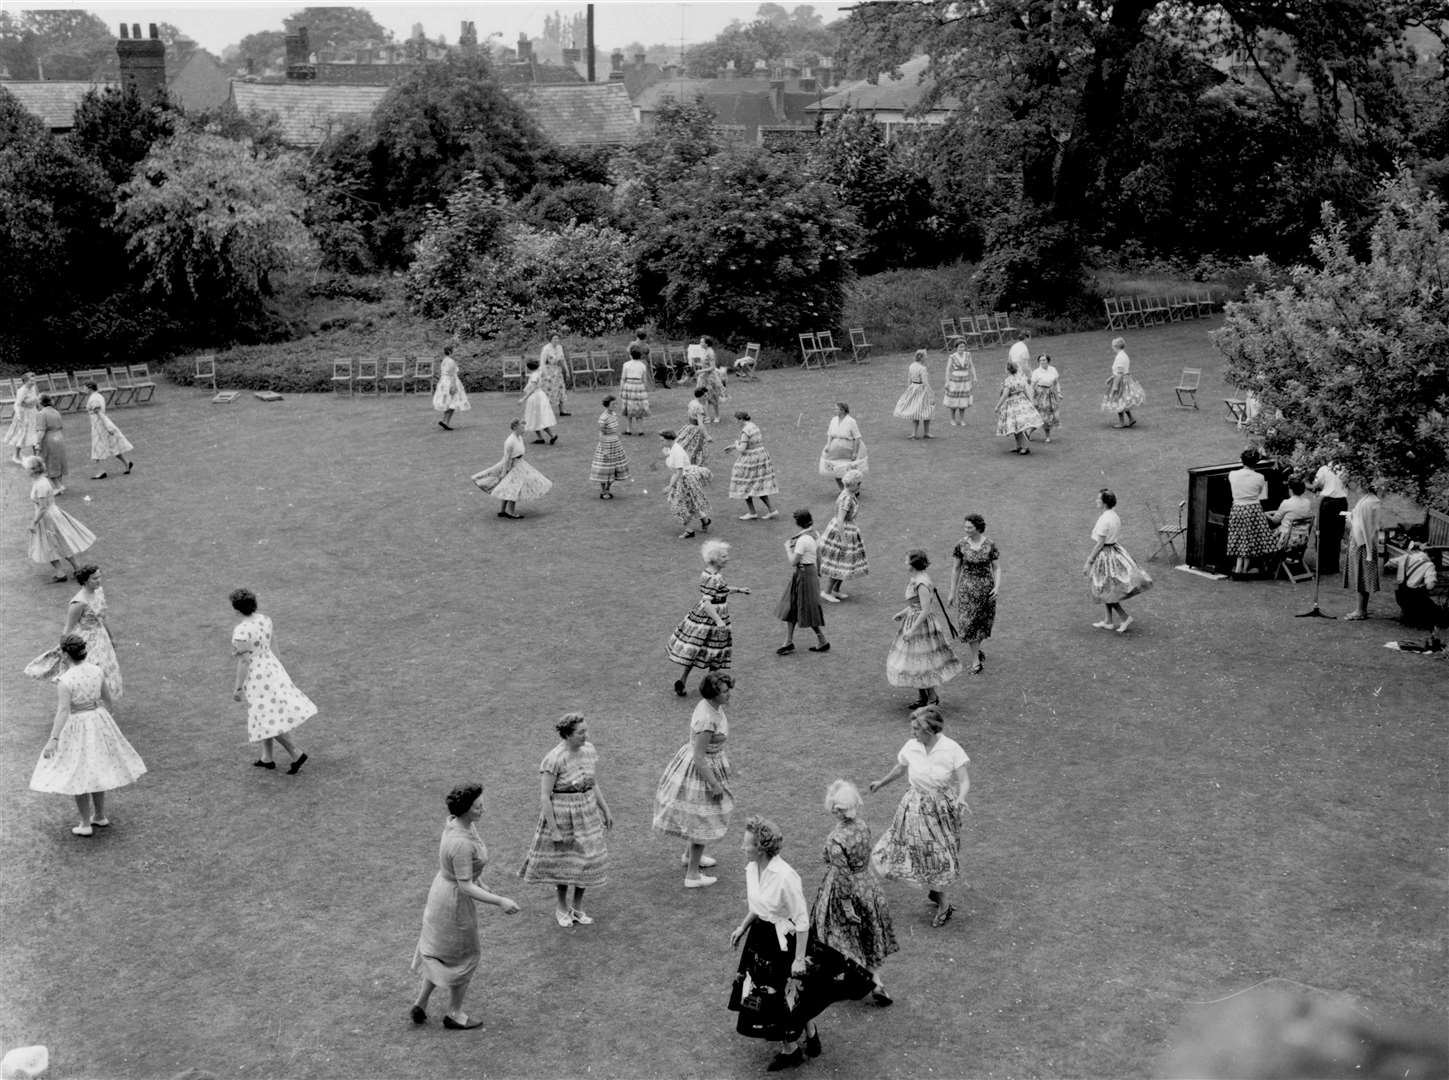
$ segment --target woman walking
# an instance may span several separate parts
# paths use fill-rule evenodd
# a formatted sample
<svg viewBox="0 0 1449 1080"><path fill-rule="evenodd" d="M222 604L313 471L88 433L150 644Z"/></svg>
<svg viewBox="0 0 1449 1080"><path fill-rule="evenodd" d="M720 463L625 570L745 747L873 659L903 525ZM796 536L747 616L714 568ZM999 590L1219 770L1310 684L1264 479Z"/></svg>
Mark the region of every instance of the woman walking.
<svg viewBox="0 0 1449 1080"><path fill-rule="evenodd" d="M111 457L116 457L125 467L123 475L130 475L135 463L126 459L125 454L133 450L133 446L107 414L105 396L99 392L98 383L93 381L85 384L90 393L86 402L86 409L90 417L91 440L91 457L99 466ZM107 479L107 472L103 469L91 479Z"/></svg>
<svg viewBox="0 0 1449 1080"><path fill-rule="evenodd" d="M24 459L34 454L39 439L38 418L40 395L36 385L37 376L32 372L26 372L17 388L14 414L4 437L4 443L12 448L14 463L24 466Z"/></svg>
<svg viewBox="0 0 1449 1080"><path fill-rule="evenodd" d="M1106 607L1106 617L1092 625L1097 628L1125 632L1133 621L1122 606L1122 601L1151 589L1152 579L1120 544L1121 520L1115 509L1117 498L1111 490L1104 488L1098 492L1097 503L1100 513L1091 535L1095 545L1084 566L1083 573L1088 577L1091 596Z"/></svg>
<svg viewBox="0 0 1449 1080"><path fill-rule="evenodd" d="M938 708L927 706L912 711L911 736L900 750L891 772L868 785L872 794L905 773L910 787L899 803L890 827L878 840L872 852L872 864L882 878L906 880L926 887L936 910L931 926L943 927L955 911L948 898L948 890L960 875L959 853L963 815L968 809L969 757L958 743L942 734L943 718Z"/></svg>
<svg viewBox="0 0 1449 1080"><path fill-rule="evenodd" d="M1342 618L1350 621L1367 620L1370 593L1380 591L1381 579L1378 551L1380 496L1383 486L1382 479L1374 478L1347 516L1348 542L1343 571L1343 586L1356 592L1356 608Z"/></svg>
<svg viewBox="0 0 1449 1080"><path fill-rule="evenodd" d="M647 389L648 365L646 361L647 347L636 341L629 346L629 358L621 365L620 380L621 409L624 420L624 435L645 435L642 421L651 414ZM639 430L635 431L635 421L639 422Z"/></svg>
<svg viewBox="0 0 1449 1080"><path fill-rule="evenodd" d="M297 774L308 759L308 755L300 751L289 733L317 714L318 708L293 682L273 650L273 625L269 617L259 611L255 594L247 589L237 589L230 594L231 605L243 618L233 631L232 644L237 661L233 700L247 703L248 741L260 744L260 758L252 763L257 768L274 770L273 741L280 743L290 756L289 774Z"/></svg>
<svg viewBox="0 0 1449 1080"><path fill-rule="evenodd" d="M701 401L708 412L710 423L720 423L720 406L725 396L725 387L711 339L707 336L702 336L698 344L690 347L690 360L695 372L696 389L705 391Z"/></svg>
<svg viewBox="0 0 1449 1080"><path fill-rule="evenodd" d="M770 496L778 494L779 490L774 469L768 453L764 447L761 429L752 421L749 412L739 411L734 414L740 425L740 437L729 449L737 451L738 455L732 467L728 498L733 499L745 499L747 512L739 516L740 520L773 519L779 515L770 503ZM754 504L755 497L760 498L766 512L757 515Z"/></svg>
<svg viewBox="0 0 1449 1080"><path fill-rule="evenodd" d="M455 411L471 411L471 405L460 377L457 363L453 356L453 345L446 345L443 350L438 382L433 397L432 408L444 414L437 424L445 430L455 430L450 426Z"/></svg>
<svg viewBox="0 0 1449 1080"><path fill-rule="evenodd" d="M950 353L947 358L942 403L949 410L951 426L965 426L966 411L974 404L973 392L977 377L972 354L966 349L964 340L957 338L952 340Z"/></svg>
<svg viewBox="0 0 1449 1080"><path fill-rule="evenodd" d="M926 349L917 349L908 368L907 387L894 406L893 417L911 420L913 424L911 439L923 438L932 439L929 429L935 406L935 398L929 382L929 374L925 362L927 354Z"/></svg>
<svg viewBox="0 0 1449 1080"><path fill-rule="evenodd" d="M937 687L957 676L961 670L961 662L954 654L931 606L933 599L940 603L930 578L926 572L929 562L924 550L912 550L908 555L909 578L906 590L906 607L892 616L900 625L886 661L887 680L891 685L917 688L918 697L912 708L939 702Z"/></svg>
<svg viewBox="0 0 1449 1080"><path fill-rule="evenodd" d="M724 672L711 672L701 681L701 699L692 713L689 741L680 747L662 775L655 792L653 827L658 832L684 839L688 844L681 860L686 868L684 887L700 888L715 884L718 878L703 874L701 869L716 866L716 860L704 854L705 845L724 837L735 803L729 786L730 766L724 747L728 737L728 720L724 710L729 701L734 679Z"/></svg>
<svg viewBox="0 0 1449 1080"><path fill-rule="evenodd" d="M566 401L565 376L570 374L566 354L559 335L555 333L541 349L538 363L540 368L542 389L549 402L551 408L558 417L563 417L571 414L565 409Z"/></svg>
<svg viewBox="0 0 1449 1080"><path fill-rule="evenodd" d="M705 392L702 388L696 388L687 406L687 419L677 436L679 442L688 455L691 464L702 466L706 464L707 454L707 445L714 440L706 428L707 421L703 399Z"/></svg>
<svg viewBox="0 0 1449 1080"><path fill-rule="evenodd" d="M871 869L872 834L869 826L859 817L863 801L855 785L841 778L830 784L825 797L825 808L837 822L827 837L822 854L826 869L811 907L809 954L830 972L844 973L847 981L859 972L868 978L874 1003L884 1007L893 1003L878 972L881 965L898 947L886 899Z"/></svg>
<svg viewBox="0 0 1449 1080"><path fill-rule="evenodd" d="M956 607L958 615L957 636L966 641L972 655L971 674L981 674L985 655L980 644L992 634L1001 579L999 553L994 541L985 536L986 524L982 515L970 513L963 520L963 537L953 550L954 570L949 603Z"/></svg>
<svg viewBox="0 0 1449 1080"><path fill-rule="evenodd" d="M794 511L794 520L800 531L786 541L785 548L792 567L791 578L776 608L776 617L787 624L787 641L776 650L778 656L795 652L794 635L797 626L814 630L818 645L808 647L810 652L829 652L830 644L823 633L824 621L817 566L818 538L813 527L813 517L807 509Z"/></svg>
<svg viewBox="0 0 1449 1080"><path fill-rule="evenodd" d="M1042 426L1042 418L1032 403L1030 389L1025 374L1019 370L1015 362L1008 360L1006 364L1006 373L995 409L997 417L996 433L998 437L1013 437L1016 444L1014 452L1020 455L1029 455L1031 451L1027 444L1032 431Z"/></svg>
<svg viewBox="0 0 1449 1080"><path fill-rule="evenodd" d="M695 533L689 523L698 517L701 531L707 531L711 522L711 505L705 488L711 479L711 471L700 465L692 464L683 444L675 438L674 433L666 430L659 433L664 443L662 450L666 467L672 471L666 489L666 499L682 528L679 539L694 538Z"/></svg>
<svg viewBox="0 0 1449 1080"><path fill-rule="evenodd" d="M1141 385L1130 373L1130 359L1125 349L1125 339L1117 336L1112 342L1114 357L1101 407L1103 412L1115 412L1119 420L1112 426L1119 428L1134 427L1136 422L1131 410L1145 403L1145 393Z"/></svg>
<svg viewBox="0 0 1449 1080"><path fill-rule="evenodd" d="M818 553L819 575L828 583L820 596L825 602L836 603L849 597L840 590L844 581L864 576L868 573L868 559L856 520L858 515L860 489L862 477L857 470L849 470L842 478L843 487L836 499L834 514L821 539Z"/></svg>
<svg viewBox="0 0 1449 1080"><path fill-rule="evenodd" d="M1041 418L1041 426L1045 434L1045 442L1050 444L1052 429L1060 426L1060 375L1048 354L1043 353L1037 357L1037 366L1032 370L1030 379L1032 402Z"/></svg>
<svg viewBox="0 0 1449 1080"><path fill-rule="evenodd" d="M49 395L42 395L37 419L38 439L38 455L44 463L46 475L54 486L56 495L65 492L64 477L68 469L68 459L63 433L63 420Z"/></svg>
<svg viewBox="0 0 1449 1080"><path fill-rule="evenodd" d="M676 694L681 697L687 694L686 682L693 667L708 672L729 669L732 652L732 639L727 601L730 593L749 595L749 588L729 586L722 576L729 559L730 545L720 540L707 540L700 548L705 567L701 573L698 588L701 595L689 612L673 631L667 644L667 654L672 662L683 666L685 672L672 684Z"/></svg>
<svg viewBox="0 0 1449 1080"><path fill-rule="evenodd" d="M1240 454L1241 468L1231 471L1227 477L1233 500L1228 523L1227 554L1235 558L1233 573L1235 579L1245 579L1253 560L1276 551L1277 545L1271 525L1263 509L1262 502L1268 495L1267 479L1256 470L1261 460L1258 450L1249 446Z"/></svg>
<svg viewBox="0 0 1449 1080"><path fill-rule="evenodd" d="M524 516L515 512L518 501L530 501L540 498L551 490L552 482L525 460L525 446L520 433L527 422L516 418L510 422L510 433L505 440L502 460L473 475L472 480L477 486L502 502L502 507L497 516L517 520Z"/></svg>
<svg viewBox="0 0 1449 1080"><path fill-rule="evenodd" d="M92 837L95 828L106 828L112 824L106 815L105 798L108 791L131 784L147 771L144 762L118 728L111 712L116 706L100 666L88 661L85 641L77 635L66 634L59 645L66 667L57 679L58 701L50 735L30 779L30 790L74 796L81 822L70 830L75 836Z"/></svg>
<svg viewBox="0 0 1449 1080"><path fill-rule="evenodd" d="M83 524L55 504L56 487L45 474L45 464L39 457L32 456L25 458L25 467L32 480L30 496L34 511L29 530L28 555L30 560L43 565L48 563L54 571L53 582L67 581L69 575L61 570L61 561L68 563L72 573L78 569L74 556L87 550L96 542L96 536Z"/></svg>
<svg viewBox="0 0 1449 1080"><path fill-rule="evenodd" d="M504 914L516 914L520 907L510 898L490 891L480 879L489 857L476 826L483 809L481 784L470 783L457 786L444 798L449 813L439 846L439 869L428 892L421 930L410 969L421 977L420 991L409 1012L414 1024L427 1024L429 998L436 987L447 988L450 1003L442 1021L444 1028L456 1031L480 1028L484 1021L470 1019L461 1007L481 956L475 905L482 903L498 907Z"/></svg>
<svg viewBox="0 0 1449 1080"><path fill-rule="evenodd" d="M583 909L584 890L606 883L607 853L605 830L612 827L613 819L596 779L597 752L588 738L587 721L582 713L567 713L554 725L561 741L540 763L541 814L532 844L519 873L525 882L549 884L556 886L556 921L560 927L592 924L594 920Z"/></svg>
<svg viewBox="0 0 1449 1080"><path fill-rule="evenodd" d="M75 571L74 578L81 587L69 602L62 636L77 635L86 643L88 661L101 668L107 689L113 699L118 700L123 696L123 681L113 641L106 622L107 609L100 568L92 564L82 566ZM60 647L56 646L39 656L25 667L25 674L35 678L53 679L65 668L65 661Z"/></svg>
<svg viewBox="0 0 1449 1080"><path fill-rule="evenodd" d="M848 402L837 402L837 415L830 420L827 431L827 441L821 453L818 467L819 475L834 477L838 488L843 488L843 476L852 469L862 475L868 471L868 456L858 424L850 412Z"/></svg>
<svg viewBox="0 0 1449 1080"><path fill-rule="evenodd" d="M556 442L558 437L553 429L557 422L556 416L542 383L542 375L537 361L529 361L527 365L528 377L519 404L523 406L523 429L535 434L534 443L541 444L547 441L550 445Z"/></svg>
<svg viewBox="0 0 1449 1080"><path fill-rule="evenodd" d="M615 410L616 397L609 395L602 400L602 411L597 421L599 434L590 469L590 479L601 485L600 498L610 500L614 498L611 488L614 482L628 480L630 476L628 462L620 436L620 422Z"/></svg>
<svg viewBox="0 0 1449 1080"><path fill-rule="evenodd" d="M731 946L744 945L727 1008L740 1014L735 1029L744 1036L782 1043L766 1069L771 1072L797 1067L808 1057L817 1057L823 1049L813 1021L800 1022L799 999L807 973L809 914L798 873L781 856L784 835L774 823L757 815L748 820L742 849L746 855L747 915L730 935ZM797 1001L794 1007L790 1003L792 984Z"/></svg>

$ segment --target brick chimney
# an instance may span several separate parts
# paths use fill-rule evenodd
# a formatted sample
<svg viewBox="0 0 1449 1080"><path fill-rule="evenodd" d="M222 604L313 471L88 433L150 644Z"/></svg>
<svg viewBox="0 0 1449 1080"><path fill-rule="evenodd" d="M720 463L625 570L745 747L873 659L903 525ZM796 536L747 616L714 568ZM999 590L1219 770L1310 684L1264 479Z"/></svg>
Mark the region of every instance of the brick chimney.
<svg viewBox="0 0 1449 1080"><path fill-rule="evenodd" d="M811 69L807 67L802 69L799 77L798 84L800 91L810 93L816 92L818 87L817 81Z"/></svg>
<svg viewBox="0 0 1449 1080"><path fill-rule="evenodd" d="M615 49L612 53L610 58L611 66L609 77L609 81L614 82L623 82L625 77L625 56L622 50Z"/></svg>
<svg viewBox="0 0 1449 1080"><path fill-rule="evenodd" d="M149 38L142 38L140 24L133 24L129 36L126 24L120 24L120 38L116 44L121 81L124 89L134 89L143 100L149 101L166 95L165 46L160 39L157 24L149 24Z"/></svg>
<svg viewBox="0 0 1449 1080"><path fill-rule="evenodd" d="M633 60L636 67L643 67L647 61L647 54L644 52L636 52L633 56Z"/></svg>
<svg viewBox="0 0 1449 1080"><path fill-rule="evenodd" d="M518 60L522 62L531 62L533 59L533 48L531 42L525 34L520 33L516 48Z"/></svg>
<svg viewBox="0 0 1449 1080"><path fill-rule="evenodd" d="M285 35L286 76L288 80L299 81L316 80L316 67L311 61L307 27L299 27L296 33Z"/></svg>

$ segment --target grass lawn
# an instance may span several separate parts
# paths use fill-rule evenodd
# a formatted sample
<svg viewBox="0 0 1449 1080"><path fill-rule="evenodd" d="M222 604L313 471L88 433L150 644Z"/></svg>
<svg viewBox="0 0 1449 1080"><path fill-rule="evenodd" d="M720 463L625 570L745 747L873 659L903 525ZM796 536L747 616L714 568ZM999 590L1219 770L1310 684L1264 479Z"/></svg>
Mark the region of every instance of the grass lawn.
<svg viewBox="0 0 1449 1080"><path fill-rule="evenodd" d="M28 503L20 469L0 471L4 635L1 641L0 1044L47 1043L56 1077L166 1077L189 1067L248 1077L718 1076L762 1074L769 1048L737 1036L724 1005L735 960L727 939L745 909L739 826L751 811L774 816L813 896L829 780L883 776L907 733L904 692L883 678L910 547L928 548L943 592L962 513L979 510L1004 554L1004 582L986 673L943 688L949 732L972 754L972 809L962 848L969 883L947 928L932 931L921 893L888 884L901 950L884 968L896 1007L837 1006L821 1019L825 1054L804 1071L837 1077L1149 1077L1184 1010L1277 977L1348 995L1375 1018L1442 1016L1449 1001L1445 945L1445 664L1380 647L1407 632L1394 621L1299 621L1312 585L1214 582L1152 564L1157 587L1128 605L1137 622L1127 635L1101 633L1081 575L1099 486L1116 488L1128 548L1144 560L1153 546L1146 499L1170 509L1185 495L1187 468L1234 458L1242 437L1220 418L1221 368L1201 321L1129 333L1129 351L1150 399L1133 431L1114 431L1096 405L1111 358L1106 331L1043 340L1063 374L1065 430L1025 461L994 437L988 388L961 429L939 422L934 443L911 442L889 412L905 381L903 356L824 373L768 372L727 403L754 413L782 479L781 520L740 523L716 471L716 533L734 543L729 579L754 591L733 602L736 676L730 745L738 807L714 889L684 891L677 844L650 833L653 786L685 734L692 703L674 697L663 641L695 597L698 542L675 541L654 439L625 439L637 480L605 503L587 479L599 392L577 392L557 446L528 451L556 488L520 522L503 522L467 475L498 458L514 398L480 394L454 434L440 432L425 398L350 400L323 395L212 406L201 391L162 387L157 405L114 413L137 449L133 476L92 482L80 460L64 505L95 530L127 689L117 719L152 771L109 803L115 827L87 842L71 837L72 803L26 789L55 705L52 688L19 675L25 662L53 642L70 592L23 558ZM491 884L524 905L514 918L483 909L484 960L467 1002L487 1026L469 1034L410 1024L411 960L451 785L473 776L485 782ZM815 465L835 400L851 402L872 456L860 522L874 569L827 613L833 652L776 658L789 510L809 505L823 527L836 491ZM586 712L614 814L609 884L588 897L596 926L562 931L552 921L552 891L514 878L537 819L537 762L556 740L551 722L572 708ZM242 707L231 702L230 589L251 586L276 624L278 655L323 712L298 733L312 760L298 777L252 769ZM1170 389L1184 363L1205 368L1201 413L1175 410ZM680 422L687 391L656 393L654 428ZM867 820L880 831L905 787L900 783L867 801ZM73 458L86 454L85 422L68 417ZM1005 349L976 353L989 386ZM1327 583L1324 609L1348 611L1348 595ZM718 425L712 463L735 429Z"/></svg>

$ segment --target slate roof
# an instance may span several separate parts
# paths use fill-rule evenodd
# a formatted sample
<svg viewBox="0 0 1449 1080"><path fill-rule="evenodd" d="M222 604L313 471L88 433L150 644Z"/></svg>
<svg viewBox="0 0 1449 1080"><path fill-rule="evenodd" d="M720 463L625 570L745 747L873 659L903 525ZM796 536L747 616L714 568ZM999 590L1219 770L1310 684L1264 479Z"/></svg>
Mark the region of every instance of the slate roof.
<svg viewBox="0 0 1449 1080"><path fill-rule="evenodd" d="M88 81L0 81L0 86L14 95L25 110L38 118L51 131L68 131L73 125L75 111L85 94L92 89L101 89L108 84Z"/></svg>
<svg viewBox="0 0 1449 1080"><path fill-rule="evenodd" d="M902 112L916 106L935 81L925 74L931 59L923 54L913 58L900 66L901 78L895 79L888 73L881 73L875 85L864 79L843 84L818 104L807 107L809 112L836 112L847 108L896 112ZM947 95L934 105L935 110L954 110L960 107L958 99Z"/></svg>
<svg viewBox="0 0 1449 1080"><path fill-rule="evenodd" d="M783 92L783 115L777 114L773 103L774 93L768 80L746 78L724 79L673 78L661 81L645 88L634 99L635 106L643 113L656 112L666 98L686 103L699 99L716 114L717 122L723 126L741 126L748 129L777 126L813 126L813 119L807 115L807 107L819 99L819 94L791 89Z"/></svg>
<svg viewBox="0 0 1449 1080"><path fill-rule="evenodd" d="M367 120L390 88L386 86L323 84L313 82L263 83L235 80L231 81L231 96L238 110L244 114L253 111L276 114L283 142L296 147L314 147L320 144L346 120Z"/></svg>
<svg viewBox="0 0 1449 1080"><path fill-rule="evenodd" d="M509 86L505 88L530 114L546 134L562 146L608 146L632 143L637 136L638 128L634 120L633 108L625 86L618 82Z"/></svg>

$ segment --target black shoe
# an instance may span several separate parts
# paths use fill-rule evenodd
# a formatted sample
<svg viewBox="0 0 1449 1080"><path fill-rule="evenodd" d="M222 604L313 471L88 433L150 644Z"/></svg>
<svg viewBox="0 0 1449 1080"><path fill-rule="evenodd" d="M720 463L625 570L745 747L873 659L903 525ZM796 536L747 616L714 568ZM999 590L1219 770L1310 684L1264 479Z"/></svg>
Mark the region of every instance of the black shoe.
<svg viewBox="0 0 1449 1080"><path fill-rule="evenodd" d="M809 647L808 651L819 653L829 652L830 648L830 642L826 642L816 646Z"/></svg>
<svg viewBox="0 0 1449 1080"><path fill-rule="evenodd" d="M805 1040L803 1047L806 1055L811 1058L819 1057L823 1051L818 1032L808 1035Z"/></svg>
<svg viewBox="0 0 1449 1080"><path fill-rule="evenodd" d="M676 680L673 685L674 692L681 697L687 696L687 691L685 682L682 680Z"/></svg>
<svg viewBox="0 0 1449 1080"><path fill-rule="evenodd" d="M428 1019L426 1010L421 1006L414 1004L411 1008L410 1014L412 1022L419 1025L426 1024Z"/></svg>
<svg viewBox="0 0 1449 1080"><path fill-rule="evenodd" d="M257 767L270 770L273 770L277 767L274 761L268 761L258 760L253 762L254 767Z"/></svg>
<svg viewBox="0 0 1449 1080"><path fill-rule="evenodd" d="M701 521L701 530L707 532L712 519L707 518L703 518Z"/></svg>
<svg viewBox="0 0 1449 1080"><path fill-rule="evenodd" d="M798 1047L789 1053L777 1052L767 1067L767 1072L777 1072L797 1067L803 1064L805 1060L804 1050Z"/></svg>
<svg viewBox="0 0 1449 1080"><path fill-rule="evenodd" d="M548 441L550 446L557 442L558 437L557 433L552 434Z"/></svg>
<svg viewBox="0 0 1449 1080"><path fill-rule="evenodd" d="M877 988L872 991L871 998L873 1004L879 1007L887 1007L893 1004L893 999L882 988Z"/></svg>
<svg viewBox="0 0 1449 1080"><path fill-rule="evenodd" d="M304 753L292 761L287 771L288 773L293 775L297 774L308 759L308 755Z"/></svg>
<svg viewBox="0 0 1449 1080"><path fill-rule="evenodd" d="M572 416L571 412L561 411L557 414L560 417Z"/></svg>
<svg viewBox="0 0 1449 1080"><path fill-rule="evenodd" d="M795 651L795 645L792 643L788 643L776 649L777 655L787 655Z"/></svg>

